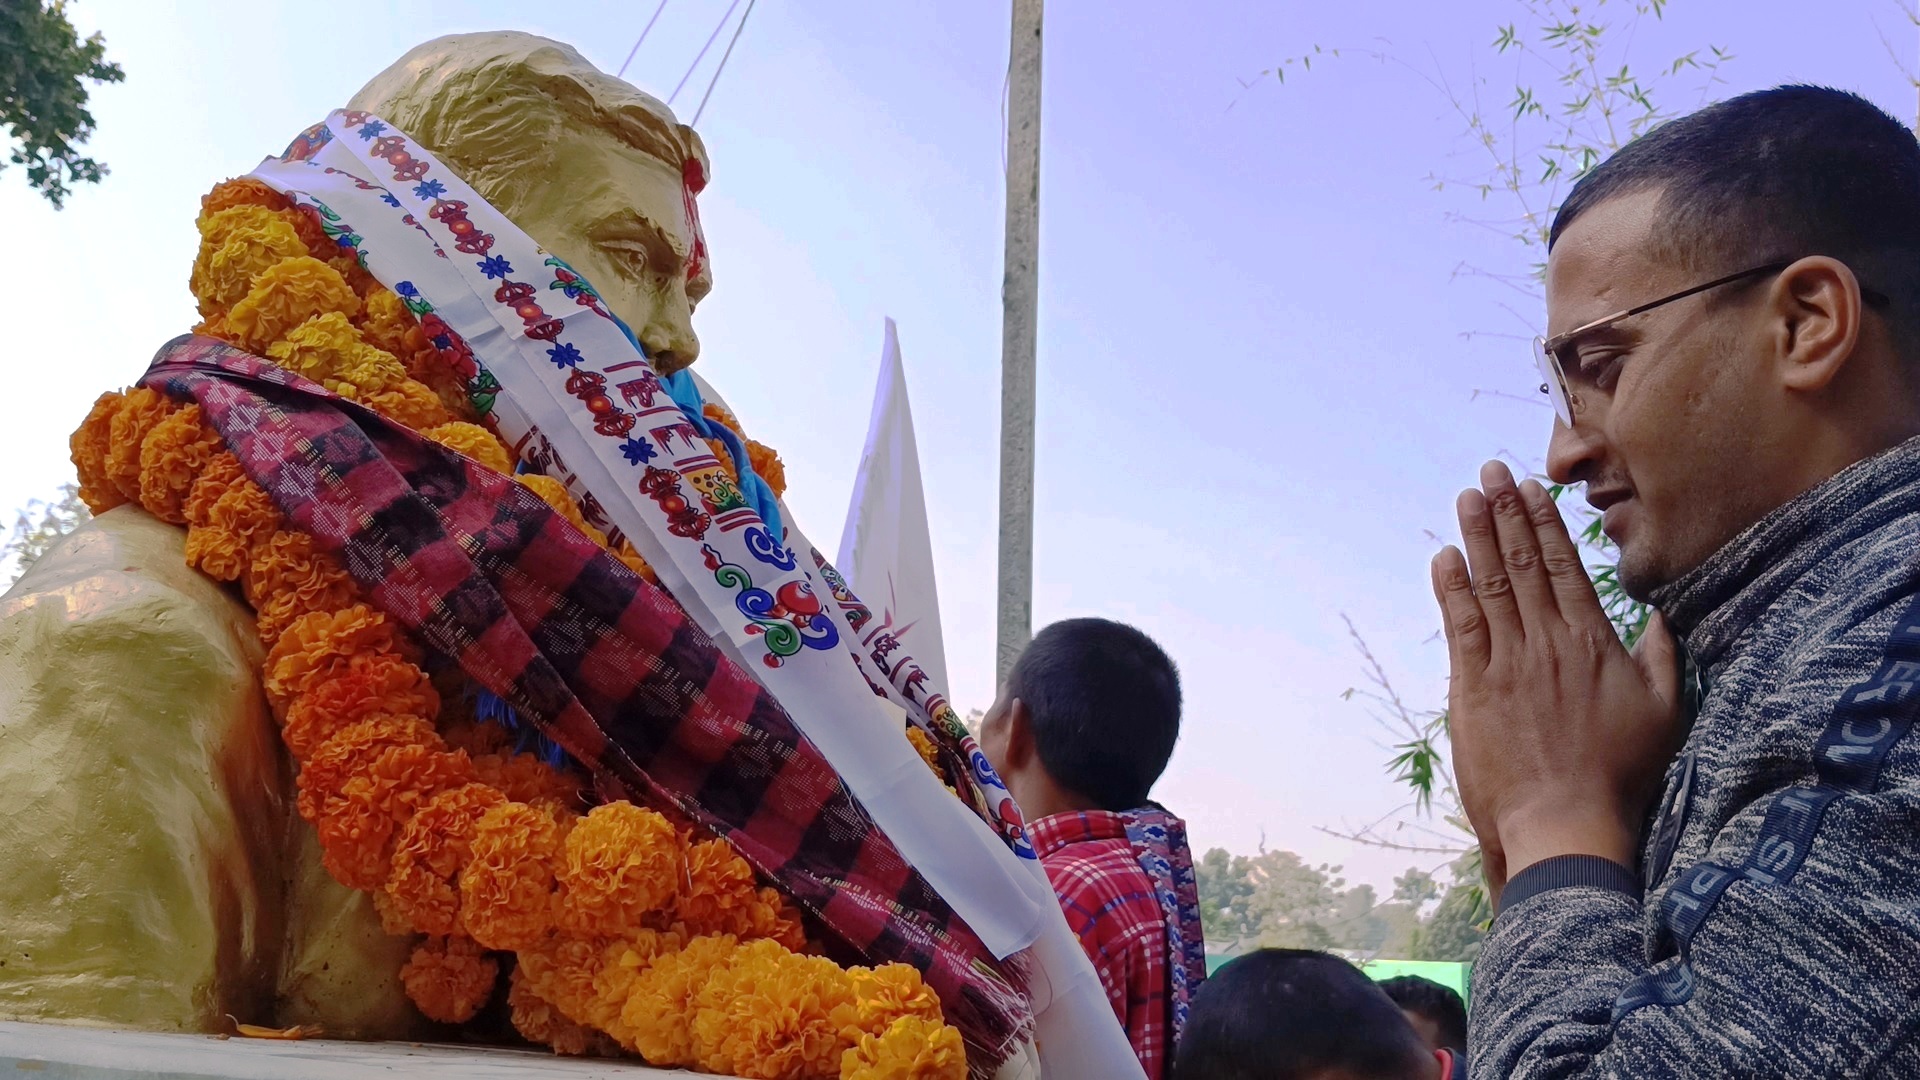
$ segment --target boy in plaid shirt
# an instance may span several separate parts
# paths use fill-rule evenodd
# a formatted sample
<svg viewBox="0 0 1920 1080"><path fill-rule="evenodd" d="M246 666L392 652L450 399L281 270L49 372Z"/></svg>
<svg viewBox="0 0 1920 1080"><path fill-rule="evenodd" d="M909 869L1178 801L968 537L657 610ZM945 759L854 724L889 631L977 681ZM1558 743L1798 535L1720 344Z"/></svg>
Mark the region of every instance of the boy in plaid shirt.
<svg viewBox="0 0 1920 1080"><path fill-rule="evenodd" d="M1096 968L1149 1080L1165 1080L1192 993L1206 975L1193 864L1181 820L1147 799L1149 791L1166 766L1178 734L1181 696L1177 668L1156 643L1135 628L1102 619L1072 619L1045 628L1024 651L982 724L980 744L1028 819L1029 834L1071 926Z"/></svg>

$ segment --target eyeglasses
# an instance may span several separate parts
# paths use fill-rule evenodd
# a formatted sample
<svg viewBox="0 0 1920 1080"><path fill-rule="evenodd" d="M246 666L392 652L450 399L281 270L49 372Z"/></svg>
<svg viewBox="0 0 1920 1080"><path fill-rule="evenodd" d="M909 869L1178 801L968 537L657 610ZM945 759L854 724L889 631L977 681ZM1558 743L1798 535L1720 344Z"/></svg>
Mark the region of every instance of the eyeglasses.
<svg viewBox="0 0 1920 1080"><path fill-rule="evenodd" d="M1548 396L1561 423L1571 427L1578 400L1570 388L1562 355L1565 350L1578 339L1623 320L1718 287L1758 276L1781 273L1798 259L1777 261L1718 278L1653 301L1603 317L1551 338L1535 337L1533 342L1536 363L1543 381L1539 392ZM1889 306L1890 299L1878 291L1861 286L1862 299L1873 306Z"/></svg>

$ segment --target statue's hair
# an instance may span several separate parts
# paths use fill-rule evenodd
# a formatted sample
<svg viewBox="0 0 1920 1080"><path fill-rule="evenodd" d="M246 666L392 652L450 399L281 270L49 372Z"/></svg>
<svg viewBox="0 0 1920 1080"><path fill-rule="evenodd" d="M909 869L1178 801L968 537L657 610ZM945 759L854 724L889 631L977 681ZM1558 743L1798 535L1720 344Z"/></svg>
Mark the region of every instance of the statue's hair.
<svg viewBox="0 0 1920 1080"><path fill-rule="evenodd" d="M437 155L488 200L503 206L515 204L518 186L542 183L555 153L554 133L565 118L582 118L654 156L679 174L687 161L698 162L702 184L709 174L705 148L695 131L679 123L665 104L598 70L569 45L520 31L447 35L419 45L374 78L354 96L348 107L382 116Z"/></svg>

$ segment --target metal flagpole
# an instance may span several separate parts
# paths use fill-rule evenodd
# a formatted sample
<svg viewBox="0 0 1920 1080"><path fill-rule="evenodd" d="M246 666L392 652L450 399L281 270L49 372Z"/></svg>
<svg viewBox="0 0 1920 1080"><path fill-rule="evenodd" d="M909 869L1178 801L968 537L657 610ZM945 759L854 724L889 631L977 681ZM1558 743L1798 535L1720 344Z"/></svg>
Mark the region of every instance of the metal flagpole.
<svg viewBox="0 0 1920 1080"><path fill-rule="evenodd" d="M1039 159L1043 0L1013 0L1009 72L1005 213L997 628L997 684L1003 684L1016 658L1031 638L1032 576Z"/></svg>

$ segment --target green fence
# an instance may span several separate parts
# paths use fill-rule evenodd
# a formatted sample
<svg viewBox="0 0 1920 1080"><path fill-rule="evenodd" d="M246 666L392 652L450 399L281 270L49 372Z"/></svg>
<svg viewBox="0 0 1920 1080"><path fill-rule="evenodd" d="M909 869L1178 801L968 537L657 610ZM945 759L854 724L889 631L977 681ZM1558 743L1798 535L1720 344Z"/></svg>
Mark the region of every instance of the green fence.
<svg viewBox="0 0 1920 1080"><path fill-rule="evenodd" d="M1364 972L1377 981L1405 975L1420 976L1453 989L1465 999L1468 995L1471 965L1466 963L1376 959L1359 962ZM1226 954L1208 954L1207 961L1209 975L1234 957Z"/></svg>

